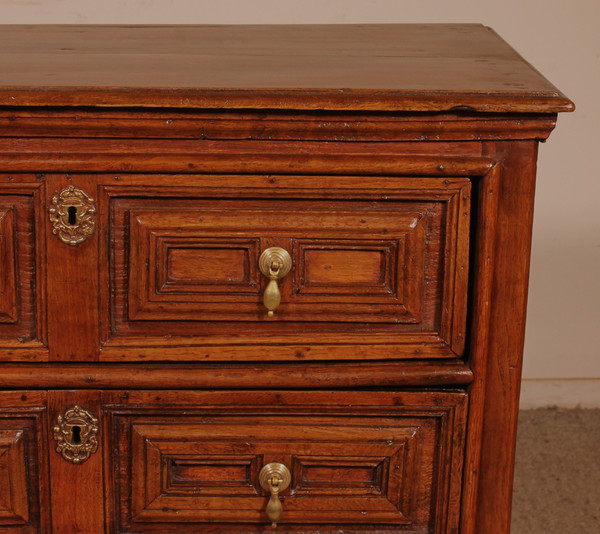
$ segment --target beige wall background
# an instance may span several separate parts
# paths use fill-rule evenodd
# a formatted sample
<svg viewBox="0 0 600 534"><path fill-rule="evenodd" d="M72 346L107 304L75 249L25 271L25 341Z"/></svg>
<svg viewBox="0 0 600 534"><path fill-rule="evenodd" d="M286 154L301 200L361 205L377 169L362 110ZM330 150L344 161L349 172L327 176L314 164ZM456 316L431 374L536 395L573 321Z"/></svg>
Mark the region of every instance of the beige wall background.
<svg viewBox="0 0 600 534"><path fill-rule="evenodd" d="M600 328L600 179L600 145L596 131L600 122L600 2L596 0L453 0L245 0L0 0L0 24L76 23L80 24L329 23L481 22L494 28L531 63L577 104L576 113L560 115L558 128L540 148L538 182L522 398L522 406L529 407L548 404L600 406L600 351L597 339Z"/></svg>

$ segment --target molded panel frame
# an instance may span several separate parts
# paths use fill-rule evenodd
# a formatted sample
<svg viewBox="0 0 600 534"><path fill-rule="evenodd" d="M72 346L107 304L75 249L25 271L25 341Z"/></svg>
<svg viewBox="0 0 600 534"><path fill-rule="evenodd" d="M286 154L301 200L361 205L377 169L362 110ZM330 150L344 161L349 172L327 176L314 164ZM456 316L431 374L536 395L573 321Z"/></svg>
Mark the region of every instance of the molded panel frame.
<svg viewBox="0 0 600 534"><path fill-rule="evenodd" d="M48 359L47 340L46 286L46 246L44 234L44 202L45 180L44 175L14 174L0 173L0 361L44 361Z"/></svg>
<svg viewBox="0 0 600 534"><path fill-rule="evenodd" d="M132 391L103 393L105 484L108 492L107 511L116 532L140 532L157 531L198 532L199 528L223 532L260 532L268 523L264 510L268 497L257 481L261 466L274 461L285 463L293 472L291 487L283 493L284 515L278 528L284 532L324 532L377 526L383 531L451 533L457 528L466 424L467 397L464 393L298 392L238 392L233 397L227 392ZM190 468L186 484L173 484L175 464L186 461Z"/></svg>
<svg viewBox="0 0 600 534"><path fill-rule="evenodd" d="M9 532L17 534L47 533L49 518L49 478L47 454L48 449L47 430L47 413L45 392L22 391L20 392L0 392L0 475L2 479L0 490L0 532Z"/></svg>

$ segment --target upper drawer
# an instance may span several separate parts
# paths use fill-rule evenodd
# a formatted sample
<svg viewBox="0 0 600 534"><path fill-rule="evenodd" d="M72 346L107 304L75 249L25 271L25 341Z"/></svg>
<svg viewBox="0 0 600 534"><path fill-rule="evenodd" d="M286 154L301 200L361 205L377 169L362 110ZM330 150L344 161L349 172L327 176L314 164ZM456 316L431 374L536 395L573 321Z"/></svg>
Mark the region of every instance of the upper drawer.
<svg viewBox="0 0 600 534"><path fill-rule="evenodd" d="M115 192L111 202L108 242L111 258L109 285L110 331L105 332L104 356L122 359L143 353L144 357L169 359L172 346L179 346L176 358L197 358L198 346L207 347L201 356L214 359L237 358L236 346L243 346L243 358L264 359L268 351L263 347L278 345L266 358L325 358L454 357L463 351L467 294L470 186L468 178L422 179L396 178L397 189L381 192L377 187L381 179L360 176L361 190L358 199L329 192L329 198L206 198L201 187L186 189L185 196L175 187L160 187L145 195L127 194L127 188ZM286 249L291 259L291 272L270 286L282 299L271 318L262 300L271 278L259 270L260 254L272 246Z"/></svg>

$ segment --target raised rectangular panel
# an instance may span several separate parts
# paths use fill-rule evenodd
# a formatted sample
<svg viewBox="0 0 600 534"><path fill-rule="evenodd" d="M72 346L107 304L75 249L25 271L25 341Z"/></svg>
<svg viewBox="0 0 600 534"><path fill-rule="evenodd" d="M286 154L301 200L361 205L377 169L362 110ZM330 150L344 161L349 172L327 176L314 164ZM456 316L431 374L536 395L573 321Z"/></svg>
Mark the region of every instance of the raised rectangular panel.
<svg viewBox="0 0 600 534"><path fill-rule="evenodd" d="M5 532L28 534L41 531L44 520L42 516L42 508L48 510L46 502L48 496L42 494L47 484L46 463L44 459L46 452L42 447L44 440L42 433L44 426L42 419L43 415L43 408L20 408L12 410L8 408L0 409L0 532Z"/></svg>
<svg viewBox="0 0 600 534"><path fill-rule="evenodd" d="M38 245L43 249L43 244L36 229L38 213L41 203L40 184L16 183L0 189L0 361L44 358L46 342L45 310L42 304L44 296L45 281L43 276L44 268L44 261L38 261L40 252Z"/></svg>
<svg viewBox="0 0 600 534"><path fill-rule="evenodd" d="M356 495L380 495L387 489L386 484L389 473L389 456L363 458L359 457L341 457L333 458L329 456L301 456L295 455L292 459L292 470L296 483L293 490L295 495L306 494L319 494L328 495L332 492Z"/></svg>
<svg viewBox="0 0 600 534"><path fill-rule="evenodd" d="M205 456L201 459L185 455L181 457L174 456L168 460L167 475L164 486L165 493L182 492L197 493L202 490L207 494L216 495L229 493L231 487L246 489L249 494L257 494L261 491L253 485L260 465L261 457L257 456Z"/></svg>
<svg viewBox="0 0 600 534"><path fill-rule="evenodd" d="M17 300L15 263L14 250L13 244L15 239L14 230L14 211L12 206L0 206L0 323L13 323L17 321Z"/></svg>
<svg viewBox="0 0 600 534"><path fill-rule="evenodd" d="M341 242L330 242L322 240L296 242L298 250L295 255L298 264L297 273L297 293L314 293L339 294L354 292L358 289L365 293L386 294L395 294L395 269L398 241L391 241L387 243L353 241Z"/></svg>
<svg viewBox="0 0 600 534"><path fill-rule="evenodd" d="M164 405L110 405L104 409L111 419L109 439L115 442L115 451L110 460L109 472L115 473L114 487L109 488L118 514L119 532L144 532L154 529L187 532L202 530L200 525L239 524L268 523L264 510L269 496L259 484L259 470L269 462L281 462L290 469L292 476L290 488L283 492L284 514L279 528L301 525L355 525L368 524L402 528L403 532L447 532L432 529L455 515L460 485L466 397L462 394L375 394L373 402L357 402L357 395L338 393L330 396L331 406L301 404L301 396L291 393L265 394L239 393L233 404L220 406L225 395L198 394L179 393L179 406L168 409L165 397L156 396ZM261 405L277 395L279 404ZM349 404L352 408L340 411L338 405Z"/></svg>
<svg viewBox="0 0 600 534"><path fill-rule="evenodd" d="M294 240L293 249L295 266L292 306L312 310L316 314L340 304L339 308L345 312L350 320L372 322L414 324L428 322L423 316L424 297L434 298L433 293L426 292L425 281L431 282L431 276L425 264L426 259L431 260L428 248L426 227L430 222L427 212L415 216L406 232L394 239L383 241L355 240L344 239L333 241L324 239Z"/></svg>
<svg viewBox="0 0 600 534"><path fill-rule="evenodd" d="M0 520L10 522L14 524L26 524L29 520L29 511L27 493L26 462L26 456L23 444L23 430L0 430L0 474L2 482L0 486Z"/></svg>
<svg viewBox="0 0 600 534"><path fill-rule="evenodd" d="M226 240L178 238L174 237L166 238L161 237L156 239L156 266L150 269L150 277L155 276L157 281L155 290L157 294L194 293L228 294L232 292L245 292L258 294L260 282L257 264L258 264L259 239L232 239Z"/></svg>

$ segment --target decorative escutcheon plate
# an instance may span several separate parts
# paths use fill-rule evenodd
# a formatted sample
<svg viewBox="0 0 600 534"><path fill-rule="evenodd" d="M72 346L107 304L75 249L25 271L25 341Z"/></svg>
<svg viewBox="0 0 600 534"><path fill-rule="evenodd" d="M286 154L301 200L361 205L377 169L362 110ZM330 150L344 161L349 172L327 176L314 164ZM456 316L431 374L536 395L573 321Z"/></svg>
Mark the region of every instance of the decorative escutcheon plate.
<svg viewBox="0 0 600 534"><path fill-rule="evenodd" d="M68 461L75 464L80 464L86 461L98 448L98 419L89 412L76 405L63 414L57 417L57 423L53 428L53 438L57 442L56 451L59 453Z"/></svg>
<svg viewBox="0 0 600 534"><path fill-rule="evenodd" d="M50 221L53 225L53 233L58 236L62 242L71 246L76 246L84 241L94 233L96 208L94 199L82 190L72 185L70 185L54 195L52 199L52 204L49 209Z"/></svg>

